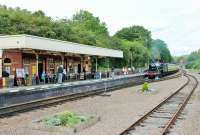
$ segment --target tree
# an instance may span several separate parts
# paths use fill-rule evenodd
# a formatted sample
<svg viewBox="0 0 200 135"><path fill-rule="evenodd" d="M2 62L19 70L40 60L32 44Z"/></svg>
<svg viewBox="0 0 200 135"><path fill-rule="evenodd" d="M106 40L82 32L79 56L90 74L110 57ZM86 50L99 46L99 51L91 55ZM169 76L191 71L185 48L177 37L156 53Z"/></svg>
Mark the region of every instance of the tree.
<svg viewBox="0 0 200 135"><path fill-rule="evenodd" d="M124 28L117 32L114 36L110 36L107 28L105 23L100 21L99 17L96 17L91 13L87 11L81 10L75 14L73 16L71 19L64 19L54 20L50 17L46 16L44 12L40 10L35 12L32 12L18 8L8 8L5 6L0 6L0 34L28 34L32 35L69 41L90 45L121 50L123 51L124 55L124 59L118 59L110 58L110 67L115 67L120 68L124 66L130 66L131 64L136 67L140 67L144 65L148 60L150 56L151 34L151 32L146 29L142 26L135 26ZM163 57L164 54L169 52L165 50L161 52L159 51L159 55ZM100 66L104 66L105 59L100 60Z"/></svg>
<svg viewBox="0 0 200 135"><path fill-rule="evenodd" d="M187 59L187 63L186 67L189 68L196 69L200 70L200 49L198 50L193 52L189 55Z"/></svg>
<svg viewBox="0 0 200 135"><path fill-rule="evenodd" d="M70 26L73 32L76 33L76 38L75 40L79 41L82 43L86 44L99 46L103 47L107 46L109 49L109 43L110 37L108 33L107 27L106 27L105 23L101 22L98 17L94 17L93 14L87 11L82 10L75 14L70 22Z"/></svg>
<svg viewBox="0 0 200 135"><path fill-rule="evenodd" d="M124 28L119 31L115 34L115 36L121 39L125 39L129 41L140 41L145 47L150 48L151 42L151 32L146 29L142 26L132 26L130 27Z"/></svg>
<svg viewBox="0 0 200 135"><path fill-rule="evenodd" d="M131 27L123 28L116 33L113 37L118 39L122 42L121 43L120 47L122 51L123 49L124 55L124 65L127 66L141 67L145 65L146 62L147 64L150 56L149 51L151 40L151 34L148 30L141 26L133 26Z"/></svg>

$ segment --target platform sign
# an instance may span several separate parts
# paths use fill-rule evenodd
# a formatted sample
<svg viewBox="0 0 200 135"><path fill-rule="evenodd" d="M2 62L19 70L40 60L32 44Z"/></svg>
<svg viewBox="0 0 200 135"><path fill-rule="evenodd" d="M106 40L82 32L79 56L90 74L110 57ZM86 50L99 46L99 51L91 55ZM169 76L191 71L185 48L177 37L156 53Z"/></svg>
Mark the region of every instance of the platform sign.
<svg viewBox="0 0 200 135"><path fill-rule="evenodd" d="M24 68L17 68L16 70L16 74L17 78L25 78L25 72Z"/></svg>

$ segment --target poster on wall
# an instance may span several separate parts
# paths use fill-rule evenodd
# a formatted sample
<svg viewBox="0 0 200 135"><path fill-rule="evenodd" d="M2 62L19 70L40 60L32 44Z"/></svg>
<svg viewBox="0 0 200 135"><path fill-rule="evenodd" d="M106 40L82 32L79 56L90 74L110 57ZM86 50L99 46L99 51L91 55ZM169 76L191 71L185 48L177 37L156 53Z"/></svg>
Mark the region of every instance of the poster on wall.
<svg viewBox="0 0 200 135"><path fill-rule="evenodd" d="M25 76L25 72L24 68L17 68L16 70L16 74L17 78L24 78Z"/></svg>
<svg viewBox="0 0 200 135"><path fill-rule="evenodd" d="M11 69L10 66L5 66L5 69L6 73L10 74L11 73Z"/></svg>
<svg viewBox="0 0 200 135"><path fill-rule="evenodd" d="M36 75L36 66L32 66L32 75Z"/></svg>

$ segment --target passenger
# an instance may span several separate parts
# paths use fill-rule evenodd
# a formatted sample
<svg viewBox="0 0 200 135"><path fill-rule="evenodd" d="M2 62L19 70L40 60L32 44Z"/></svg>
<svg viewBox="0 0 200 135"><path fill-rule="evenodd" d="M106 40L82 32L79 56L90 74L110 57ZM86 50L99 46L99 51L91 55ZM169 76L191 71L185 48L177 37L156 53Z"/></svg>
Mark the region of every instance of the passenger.
<svg viewBox="0 0 200 135"><path fill-rule="evenodd" d="M29 79L29 74L27 73L25 73L25 84L27 87Z"/></svg>
<svg viewBox="0 0 200 135"><path fill-rule="evenodd" d="M15 74L14 79L14 86L18 86L17 82L17 78Z"/></svg>
<svg viewBox="0 0 200 135"><path fill-rule="evenodd" d="M45 76L45 83L47 83L48 84L50 80L50 76L48 72Z"/></svg>
<svg viewBox="0 0 200 135"><path fill-rule="evenodd" d="M87 68L83 67L84 79L85 81L86 79L86 69Z"/></svg>
<svg viewBox="0 0 200 135"><path fill-rule="evenodd" d="M41 81L42 79L43 84L45 84L45 81L46 75L44 71L41 76Z"/></svg>
<svg viewBox="0 0 200 135"><path fill-rule="evenodd" d="M58 83L61 84L62 83L63 73L63 65L60 65L58 69Z"/></svg>
<svg viewBox="0 0 200 135"><path fill-rule="evenodd" d="M11 89L14 85L14 75L10 75L9 78L9 86Z"/></svg>
<svg viewBox="0 0 200 135"><path fill-rule="evenodd" d="M66 80L67 72L66 74L66 69L63 69L63 77L62 81L65 82Z"/></svg>
<svg viewBox="0 0 200 135"><path fill-rule="evenodd" d="M35 73L32 77L32 85L36 85L37 84L36 81L36 75Z"/></svg>
<svg viewBox="0 0 200 135"><path fill-rule="evenodd" d="M123 75L125 75L125 68L123 66L122 71Z"/></svg>
<svg viewBox="0 0 200 135"><path fill-rule="evenodd" d="M114 72L114 67L112 67L111 70L111 78L114 78L115 73Z"/></svg>
<svg viewBox="0 0 200 135"><path fill-rule="evenodd" d="M39 76L37 75L35 76L36 80L36 84L38 85L40 81Z"/></svg>
<svg viewBox="0 0 200 135"><path fill-rule="evenodd" d="M102 72L100 70L99 75L99 79L102 79Z"/></svg>

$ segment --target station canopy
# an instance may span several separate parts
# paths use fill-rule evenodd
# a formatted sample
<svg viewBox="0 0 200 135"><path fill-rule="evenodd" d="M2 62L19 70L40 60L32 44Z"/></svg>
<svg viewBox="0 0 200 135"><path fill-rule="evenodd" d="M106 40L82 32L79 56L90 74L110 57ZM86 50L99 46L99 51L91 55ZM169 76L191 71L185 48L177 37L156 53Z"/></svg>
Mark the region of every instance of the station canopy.
<svg viewBox="0 0 200 135"><path fill-rule="evenodd" d="M41 37L29 35L23 35L10 35L0 36L0 49L26 49L41 50L50 51L67 53L80 54L94 56L106 57L123 58L123 52L119 50L117 50L105 48L93 46L81 44L65 41Z"/></svg>

